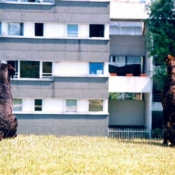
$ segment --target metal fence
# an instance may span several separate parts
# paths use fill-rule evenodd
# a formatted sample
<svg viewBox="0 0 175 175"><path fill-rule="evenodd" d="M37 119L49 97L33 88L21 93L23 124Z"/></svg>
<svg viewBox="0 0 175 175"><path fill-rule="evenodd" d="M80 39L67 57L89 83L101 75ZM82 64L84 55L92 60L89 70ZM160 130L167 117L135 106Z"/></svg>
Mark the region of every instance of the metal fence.
<svg viewBox="0 0 175 175"><path fill-rule="evenodd" d="M149 133L147 129L141 128L109 128L108 131L108 137L113 138L124 139L122 138L126 139L141 138L147 138L149 137Z"/></svg>

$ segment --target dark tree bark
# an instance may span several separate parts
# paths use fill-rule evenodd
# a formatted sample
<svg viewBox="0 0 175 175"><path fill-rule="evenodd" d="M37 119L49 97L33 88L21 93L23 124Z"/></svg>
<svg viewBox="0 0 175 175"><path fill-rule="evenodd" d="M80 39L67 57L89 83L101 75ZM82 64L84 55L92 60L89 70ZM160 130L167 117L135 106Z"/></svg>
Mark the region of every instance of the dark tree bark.
<svg viewBox="0 0 175 175"><path fill-rule="evenodd" d="M11 67L10 65L0 63L0 140L4 139L2 138L7 138L16 137L18 123L16 118L12 113L12 99L10 81L10 74L9 74Z"/></svg>
<svg viewBox="0 0 175 175"><path fill-rule="evenodd" d="M164 140L163 144L167 146L169 141L174 147L175 145L175 56L174 56L169 55L162 60L166 61L167 67L167 76L166 80L162 93L162 101L164 120Z"/></svg>

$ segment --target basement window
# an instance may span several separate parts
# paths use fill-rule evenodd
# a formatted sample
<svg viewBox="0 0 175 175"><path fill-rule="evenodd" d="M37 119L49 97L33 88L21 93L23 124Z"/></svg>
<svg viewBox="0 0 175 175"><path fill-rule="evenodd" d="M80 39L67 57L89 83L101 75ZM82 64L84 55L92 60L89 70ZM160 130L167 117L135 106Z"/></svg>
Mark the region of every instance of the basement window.
<svg viewBox="0 0 175 175"><path fill-rule="evenodd" d="M35 36L43 36L44 26L44 24L42 23L35 23Z"/></svg>
<svg viewBox="0 0 175 175"><path fill-rule="evenodd" d="M35 111L42 111L42 100L40 99L35 99Z"/></svg>
<svg viewBox="0 0 175 175"><path fill-rule="evenodd" d="M98 24L91 24L89 25L89 29L90 33L89 31L89 37L104 37L104 25Z"/></svg>

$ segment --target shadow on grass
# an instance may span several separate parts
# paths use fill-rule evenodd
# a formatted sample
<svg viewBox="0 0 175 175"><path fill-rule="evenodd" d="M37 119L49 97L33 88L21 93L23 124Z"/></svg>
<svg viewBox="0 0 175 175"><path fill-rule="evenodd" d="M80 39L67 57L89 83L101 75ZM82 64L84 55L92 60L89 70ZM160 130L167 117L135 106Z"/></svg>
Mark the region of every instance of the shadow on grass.
<svg viewBox="0 0 175 175"><path fill-rule="evenodd" d="M170 143L168 145L164 145L163 143L163 139L118 139L118 141L123 143L127 143L138 144L136 145L140 144L151 145L162 147L172 147Z"/></svg>

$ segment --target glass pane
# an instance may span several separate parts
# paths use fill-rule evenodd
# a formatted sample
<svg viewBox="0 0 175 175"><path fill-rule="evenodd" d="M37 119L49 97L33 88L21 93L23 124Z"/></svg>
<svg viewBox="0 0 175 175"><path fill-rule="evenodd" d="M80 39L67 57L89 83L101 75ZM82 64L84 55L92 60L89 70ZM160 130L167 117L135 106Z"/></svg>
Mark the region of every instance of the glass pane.
<svg viewBox="0 0 175 175"><path fill-rule="evenodd" d="M42 100L40 99L35 99L35 111L42 111Z"/></svg>
<svg viewBox="0 0 175 175"><path fill-rule="evenodd" d="M71 112L76 111L77 111L77 100L66 100L66 111L73 111Z"/></svg>
<svg viewBox="0 0 175 175"><path fill-rule="evenodd" d="M23 24L21 23L8 23L8 35L23 35Z"/></svg>
<svg viewBox="0 0 175 175"><path fill-rule="evenodd" d="M1 22L0 24L0 36L1 34Z"/></svg>
<svg viewBox="0 0 175 175"><path fill-rule="evenodd" d="M21 61L20 64L20 78L39 78L39 62L35 61Z"/></svg>
<svg viewBox="0 0 175 175"><path fill-rule="evenodd" d="M127 57L127 65L137 64L141 64L141 58L139 57Z"/></svg>
<svg viewBox="0 0 175 175"><path fill-rule="evenodd" d="M42 23L35 23L35 36L43 36L44 32L44 24Z"/></svg>
<svg viewBox="0 0 175 175"><path fill-rule="evenodd" d="M52 62L43 62L43 66L42 70L43 68L42 73L43 71L43 76L52 76Z"/></svg>
<svg viewBox="0 0 175 175"><path fill-rule="evenodd" d="M89 74L103 74L103 70L104 64L102 63L89 63L89 68L90 66L89 71L90 71Z"/></svg>
<svg viewBox="0 0 175 175"><path fill-rule="evenodd" d="M78 25L67 25L67 36L70 37L77 37L78 35Z"/></svg>
<svg viewBox="0 0 175 175"><path fill-rule="evenodd" d="M103 111L103 100L89 100L89 111L95 111L93 112Z"/></svg>
<svg viewBox="0 0 175 175"><path fill-rule="evenodd" d="M22 99L13 99L13 111L22 111Z"/></svg>

